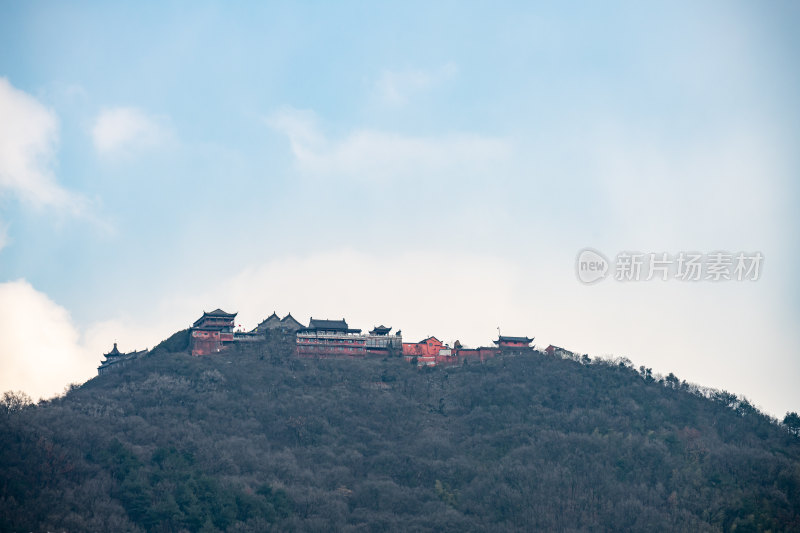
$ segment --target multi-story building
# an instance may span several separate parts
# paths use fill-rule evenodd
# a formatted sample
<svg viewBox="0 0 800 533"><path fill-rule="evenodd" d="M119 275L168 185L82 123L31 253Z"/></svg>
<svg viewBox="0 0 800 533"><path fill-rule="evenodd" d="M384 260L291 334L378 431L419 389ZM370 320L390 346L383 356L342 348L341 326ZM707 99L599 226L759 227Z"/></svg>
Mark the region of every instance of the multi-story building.
<svg viewBox="0 0 800 533"><path fill-rule="evenodd" d="M191 354L196 356L203 355L207 355L221 351L225 345L234 342L234 336L235 318L238 313L227 313L219 309L209 312L203 312L202 317L195 321L190 332L190 348Z"/></svg>
<svg viewBox="0 0 800 533"><path fill-rule="evenodd" d="M299 357L365 356L367 352L367 335L361 335L361 329L349 328L345 319L339 320L311 319L308 327L298 330L296 337L296 350Z"/></svg>
<svg viewBox="0 0 800 533"><path fill-rule="evenodd" d="M366 349L371 354L381 355L400 354L402 350L402 338L400 330L395 334L390 334L392 328L381 325L373 328L369 333L366 339Z"/></svg>

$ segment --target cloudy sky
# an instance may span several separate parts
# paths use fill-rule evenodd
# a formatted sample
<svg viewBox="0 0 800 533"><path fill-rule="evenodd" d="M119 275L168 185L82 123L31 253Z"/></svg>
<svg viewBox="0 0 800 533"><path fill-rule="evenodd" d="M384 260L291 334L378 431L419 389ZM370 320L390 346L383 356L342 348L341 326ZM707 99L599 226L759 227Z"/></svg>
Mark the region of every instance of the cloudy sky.
<svg viewBox="0 0 800 533"><path fill-rule="evenodd" d="M274 311L300 318L347 318L353 328L392 325L413 341L428 335L472 345L488 344L498 333L536 336L536 341L604 357L624 356L655 371L743 395L775 417L800 408L800 234L800 150L800 69L797 2L696 2L567 4L430 2L362 3L120 3L7 2L0 5L0 387L47 397L91 377L114 340L124 351L150 347L216 306L239 313L238 322L249 329ZM618 253L760 252L764 258L757 281L604 281L586 286L576 278L576 256L588 246L614 260Z"/></svg>

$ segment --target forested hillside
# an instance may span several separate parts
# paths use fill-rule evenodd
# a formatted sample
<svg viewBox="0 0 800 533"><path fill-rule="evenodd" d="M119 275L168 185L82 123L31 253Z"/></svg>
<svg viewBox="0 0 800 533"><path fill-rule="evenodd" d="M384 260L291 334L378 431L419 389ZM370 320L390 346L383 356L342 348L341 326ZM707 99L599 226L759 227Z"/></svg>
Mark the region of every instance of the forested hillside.
<svg viewBox="0 0 800 533"><path fill-rule="evenodd" d="M541 354L500 357L485 363L419 370L398 358L354 360L299 360L290 356L291 344L275 340L264 346L233 349L219 355L197 358L162 348L120 370L98 377L54 400L30 406L7 394L0 417L0 531L533 531L800 531L800 438L727 392L702 394L672 377L662 381L620 362L567 360Z"/></svg>

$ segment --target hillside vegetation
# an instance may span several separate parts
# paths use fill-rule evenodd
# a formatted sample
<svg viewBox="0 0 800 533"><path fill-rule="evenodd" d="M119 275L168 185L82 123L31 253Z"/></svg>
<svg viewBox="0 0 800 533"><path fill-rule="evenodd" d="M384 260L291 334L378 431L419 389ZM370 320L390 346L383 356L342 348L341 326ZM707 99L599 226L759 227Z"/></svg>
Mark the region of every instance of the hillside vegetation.
<svg viewBox="0 0 800 533"><path fill-rule="evenodd" d="M671 376L663 381L620 362L567 360L541 354L501 357L482 364L419 370L399 358L354 360L299 360L290 356L291 344L276 339L264 346L233 349L219 355L196 358L168 351L170 343L119 371L98 377L54 400L27 406L16 397L6 396L0 416L0 530L5 531L508 531L800 531L800 438L729 393L700 393Z"/></svg>

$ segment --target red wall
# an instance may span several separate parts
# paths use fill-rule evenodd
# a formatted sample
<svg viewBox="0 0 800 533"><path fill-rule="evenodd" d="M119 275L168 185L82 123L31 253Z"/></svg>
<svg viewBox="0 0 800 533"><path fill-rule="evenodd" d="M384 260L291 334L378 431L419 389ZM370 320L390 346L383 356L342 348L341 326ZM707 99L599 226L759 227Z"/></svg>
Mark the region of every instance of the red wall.
<svg viewBox="0 0 800 533"><path fill-rule="evenodd" d="M296 341L296 352L299 357L326 357L349 356L364 356L366 353L366 340L362 338L342 339L332 339L308 338L298 337Z"/></svg>
<svg viewBox="0 0 800 533"><path fill-rule="evenodd" d="M495 348L489 348L481 347L483 348L467 349L461 349L456 352L456 356L459 361L467 360L482 361L494 357L499 353L499 349Z"/></svg>
<svg viewBox="0 0 800 533"><path fill-rule="evenodd" d="M506 347L519 347L526 348L530 347L530 343L521 342L517 341L501 341L499 345L501 348Z"/></svg>
<svg viewBox="0 0 800 533"><path fill-rule="evenodd" d="M220 333L216 331L204 331L192 330L191 335L191 352L193 356L206 355L218 352L221 348L222 344L220 340Z"/></svg>
<svg viewBox="0 0 800 533"><path fill-rule="evenodd" d="M410 357L435 357L439 356L439 351L444 348L443 343L437 339L433 337L417 343L403 343L403 355Z"/></svg>

